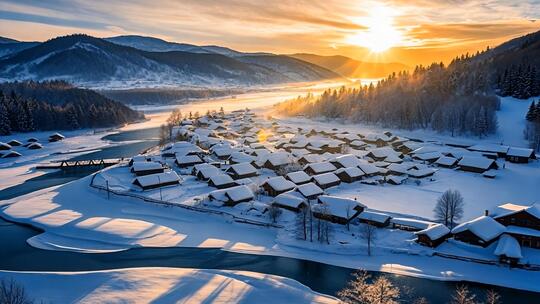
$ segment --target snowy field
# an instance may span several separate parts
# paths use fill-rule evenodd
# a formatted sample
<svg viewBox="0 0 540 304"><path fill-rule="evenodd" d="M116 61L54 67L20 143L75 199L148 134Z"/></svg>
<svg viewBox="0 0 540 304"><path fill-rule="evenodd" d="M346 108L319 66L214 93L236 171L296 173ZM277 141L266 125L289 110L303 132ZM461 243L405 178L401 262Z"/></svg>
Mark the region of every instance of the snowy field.
<svg viewBox="0 0 540 304"><path fill-rule="evenodd" d="M60 272L56 273L40 272L16 272L0 271L0 279L13 279L24 286L30 297L40 303L186 303L338 303L337 299L326 295L319 294L296 281L278 276L242 271L210 270L165 268L134 268L116 270L89 272Z"/></svg>
<svg viewBox="0 0 540 304"><path fill-rule="evenodd" d="M46 231L28 240L35 247L52 250L65 250L83 252L108 252L143 246L156 247L182 247L219 248L233 252L281 256L305 259L351 268L361 268L439 280L467 280L540 292L540 272L473 263L431 256L434 251L414 243L414 233L391 229L380 229L373 256L367 256L365 241L358 236L358 227L353 226L349 233L344 227L336 228L334 240L330 245L296 240L293 229L286 222L288 215L284 214L285 228L270 228L239 223L226 216L157 205L138 199L112 196L109 201L105 192L89 187L91 176L60 186L42 190L8 202L2 216L18 222L28 223ZM486 249L473 251L474 257L496 260L492 247ZM536 249L531 253L524 251L524 255L538 262ZM450 245L444 250L454 253L459 252L460 247ZM155 191L149 195L160 195Z"/></svg>

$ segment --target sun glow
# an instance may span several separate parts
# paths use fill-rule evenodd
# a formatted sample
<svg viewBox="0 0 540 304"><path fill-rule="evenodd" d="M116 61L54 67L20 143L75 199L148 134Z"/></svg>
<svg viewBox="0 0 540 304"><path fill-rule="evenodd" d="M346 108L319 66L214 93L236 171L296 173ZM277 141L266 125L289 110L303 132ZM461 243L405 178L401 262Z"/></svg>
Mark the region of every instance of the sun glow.
<svg viewBox="0 0 540 304"><path fill-rule="evenodd" d="M395 13L392 9L382 6L371 9L368 17L358 18L358 23L367 27L367 29L356 33L347 38L347 42L354 45L365 47L376 53L383 52L401 43L403 39L403 35L394 25L394 19Z"/></svg>

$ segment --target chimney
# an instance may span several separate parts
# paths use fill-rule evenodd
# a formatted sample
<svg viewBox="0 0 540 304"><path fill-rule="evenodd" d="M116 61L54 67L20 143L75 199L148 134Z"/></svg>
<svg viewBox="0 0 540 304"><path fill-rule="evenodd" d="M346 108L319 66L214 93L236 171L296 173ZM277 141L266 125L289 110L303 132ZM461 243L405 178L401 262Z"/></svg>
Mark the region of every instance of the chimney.
<svg viewBox="0 0 540 304"><path fill-rule="evenodd" d="M489 214L489 212L486 208L485 212L485 216L488 216Z"/></svg>

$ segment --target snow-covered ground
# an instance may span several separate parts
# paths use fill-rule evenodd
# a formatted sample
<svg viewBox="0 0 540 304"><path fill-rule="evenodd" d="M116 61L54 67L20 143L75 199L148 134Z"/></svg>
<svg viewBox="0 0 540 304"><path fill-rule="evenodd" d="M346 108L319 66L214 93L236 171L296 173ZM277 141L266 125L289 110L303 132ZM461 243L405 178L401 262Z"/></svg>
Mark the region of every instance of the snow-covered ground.
<svg viewBox="0 0 540 304"><path fill-rule="evenodd" d="M361 268L440 280L467 280L527 290L540 291L540 272L515 269L499 266L480 264L432 256L432 251L413 242L413 233L389 229L380 229L373 256L367 256L365 241L358 236L358 227L353 226L350 233L342 227L335 231L334 241L329 245L296 240L290 226L283 228L271 228L238 223L226 216L187 210L183 208L161 206L138 199L113 196L108 201L106 192L89 187L91 176L61 186L46 189L5 202L9 205L2 210L2 217L36 226L46 231L27 241L33 246L45 249L90 252L114 251L143 246L156 247L170 246L208 248L219 248L230 251L244 253L282 256L305 259L351 268ZM497 259L488 249L480 253L484 259ZM450 252L455 252L460 248L449 248Z"/></svg>
<svg viewBox="0 0 540 304"><path fill-rule="evenodd" d="M24 286L30 298L47 303L181 303L338 303L337 299L317 293L305 286L294 280L277 276L244 271L211 270L167 268L134 268L91 272L16 272L0 271L0 279L12 279Z"/></svg>
<svg viewBox="0 0 540 304"><path fill-rule="evenodd" d="M25 144L30 137L36 137L43 146L43 149L31 150L22 146L14 147L11 149L22 154L22 157L10 158L0 158L0 190L22 183L27 180L47 173L52 171L38 170L34 169L36 165L56 160L61 160L92 152L114 144L114 143L100 139L113 132L110 131L94 133L94 131L86 130L62 132L66 138L61 141L49 143L47 137L55 132L41 132L21 133L5 136L0 136L0 142L8 142L14 139L19 141Z"/></svg>

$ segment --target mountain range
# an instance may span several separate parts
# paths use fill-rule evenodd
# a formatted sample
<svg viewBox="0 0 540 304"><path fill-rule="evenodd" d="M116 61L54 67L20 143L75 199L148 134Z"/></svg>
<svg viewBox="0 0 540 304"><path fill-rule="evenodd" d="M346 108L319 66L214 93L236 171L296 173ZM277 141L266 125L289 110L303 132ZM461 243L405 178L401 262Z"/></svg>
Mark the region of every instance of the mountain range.
<svg viewBox="0 0 540 304"><path fill-rule="evenodd" d="M340 78L340 75L320 66L294 58L282 55L266 54L246 54L215 46L196 47L192 45L162 42L154 38L126 36L103 39L79 34L54 38L42 43L9 42L0 44L0 51L6 53L0 60L0 81L29 80L45 80L56 79L65 80L85 87L154 87L158 86L191 87L227 87L313 81ZM15 45L20 49L14 50Z"/></svg>

